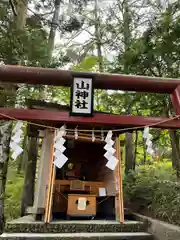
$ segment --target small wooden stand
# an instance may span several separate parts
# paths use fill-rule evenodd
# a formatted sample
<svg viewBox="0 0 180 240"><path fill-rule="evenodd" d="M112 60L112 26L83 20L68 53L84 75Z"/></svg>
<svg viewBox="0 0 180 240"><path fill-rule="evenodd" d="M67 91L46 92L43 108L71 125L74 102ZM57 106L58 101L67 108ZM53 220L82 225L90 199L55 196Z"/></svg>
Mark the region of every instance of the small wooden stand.
<svg viewBox="0 0 180 240"><path fill-rule="evenodd" d="M69 194L68 197L68 207L67 214L68 216L79 217L92 217L96 215L96 195L74 194ZM85 210L79 210L78 207L78 199L80 198L85 198L87 200L87 204Z"/></svg>

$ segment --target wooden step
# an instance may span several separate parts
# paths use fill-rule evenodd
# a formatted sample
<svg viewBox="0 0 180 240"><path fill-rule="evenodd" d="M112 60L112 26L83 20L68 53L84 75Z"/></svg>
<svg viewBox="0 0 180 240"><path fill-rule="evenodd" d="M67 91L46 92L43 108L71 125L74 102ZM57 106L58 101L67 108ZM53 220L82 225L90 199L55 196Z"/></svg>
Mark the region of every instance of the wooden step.
<svg viewBox="0 0 180 240"><path fill-rule="evenodd" d="M70 233L5 233L0 236L0 239L17 240L34 240L32 239L38 240L45 239L66 240L73 239L77 240L81 239L86 240L90 239L91 240L117 240L153 240L153 236L150 234L143 232L129 233L123 232L125 233L72 233L74 234Z"/></svg>

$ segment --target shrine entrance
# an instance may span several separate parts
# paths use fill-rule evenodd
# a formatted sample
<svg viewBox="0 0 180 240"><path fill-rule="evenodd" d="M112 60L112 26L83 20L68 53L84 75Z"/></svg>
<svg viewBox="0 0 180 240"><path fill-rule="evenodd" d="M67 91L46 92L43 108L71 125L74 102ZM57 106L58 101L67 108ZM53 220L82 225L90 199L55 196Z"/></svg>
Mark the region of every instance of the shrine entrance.
<svg viewBox="0 0 180 240"><path fill-rule="evenodd" d="M123 201L120 144L122 144L119 139L118 131L113 132L108 129L111 129L111 124L108 126L101 124L101 129L92 127L90 122L82 125L68 124L58 124L54 121L52 125L47 128L48 122L44 122L40 126L31 124L30 129L31 133L40 131L39 134L42 140L40 155L40 160L37 166L37 179L35 188L34 201L33 206L28 208L28 213L33 214L35 218L48 223L55 220L80 219L109 219L124 222L124 212ZM52 108L61 113L62 109L66 110L69 116L68 108L57 104L50 104L45 102L32 100L31 107L33 109L43 108L45 112L48 108L52 112ZM118 127L112 125L112 130ZM109 137L107 133L111 133ZM108 161L111 164L107 165ZM113 160L108 160L108 158Z"/></svg>
<svg viewBox="0 0 180 240"><path fill-rule="evenodd" d="M69 218L84 219L115 219L115 196L114 173L112 170L108 169L105 171L105 166L107 161L104 156L105 152L104 147L104 142L99 140L92 141L90 137L86 138L87 139L67 140L65 155L69 158L67 162L61 169L56 169L55 189L54 191L52 211L53 219L65 219ZM78 210L78 199L82 198L80 199L87 198L87 206L84 206L85 210Z"/></svg>

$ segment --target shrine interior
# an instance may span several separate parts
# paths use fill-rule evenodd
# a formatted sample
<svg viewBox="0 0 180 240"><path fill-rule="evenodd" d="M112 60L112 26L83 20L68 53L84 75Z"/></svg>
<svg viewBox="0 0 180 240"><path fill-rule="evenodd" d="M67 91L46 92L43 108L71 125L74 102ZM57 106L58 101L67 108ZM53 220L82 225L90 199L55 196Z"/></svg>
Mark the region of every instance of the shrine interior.
<svg viewBox="0 0 180 240"><path fill-rule="evenodd" d="M107 161L104 156L105 151L103 147L104 145L102 141L95 142L82 140L77 140L67 140L66 145L66 149L65 154L68 158L68 162L60 169L57 168L56 171L55 190L53 202L53 210L52 210L54 219L67 219L68 203L67 199L69 194L81 194L82 197L88 194L93 195L100 196L96 198L96 203L97 207L95 219L115 219L114 192L114 176L112 171L105 167ZM104 189L106 194L99 192ZM82 216L77 217L82 219Z"/></svg>
<svg viewBox="0 0 180 240"><path fill-rule="evenodd" d="M99 177L100 179L97 169L98 164L100 164L100 161L105 163L105 160L103 156L105 152L103 148L103 144L101 143L80 141L76 140L68 140L66 143L66 149L65 154L68 158L68 162L60 169L57 168L56 179L65 180L75 180L92 181L96 181L100 180ZM72 167L69 165L73 165Z"/></svg>

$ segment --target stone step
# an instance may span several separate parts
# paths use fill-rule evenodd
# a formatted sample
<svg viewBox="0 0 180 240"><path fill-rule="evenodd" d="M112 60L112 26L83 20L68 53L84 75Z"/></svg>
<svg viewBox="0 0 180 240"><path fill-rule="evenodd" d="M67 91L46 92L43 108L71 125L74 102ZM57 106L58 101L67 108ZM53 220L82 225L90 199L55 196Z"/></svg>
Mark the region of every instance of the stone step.
<svg viewBox="0 0 180 240"><path fill-rule="evenodd" d="M47 239L58 240L67 240L71 239L80 240L80 239L84 240L88 239L93 240L139 240L153 240L153 236L150 234L143 232L129 233L123 232L125 233L72 233L23 233L5 233L0 236L0 239L17 240L31 240L36 239L34 240L39 240L43 239L43 240Z"/></svg>
<svg viewBox="0 0 180 240"><path fill-rule="evenodd" d="M140 222L136 221L125 221L122 225L118 222L114 221L97 220L85 221L64 221L52 222L48 224L46 224L42 222L26 222L23 218L20 220L12 221L6 224L5 231L5 232L10 233L79 233L83 232L92 233L101 233L106 232L110 233L123 232L146 232L147 230L147 223Z"/></svg>

